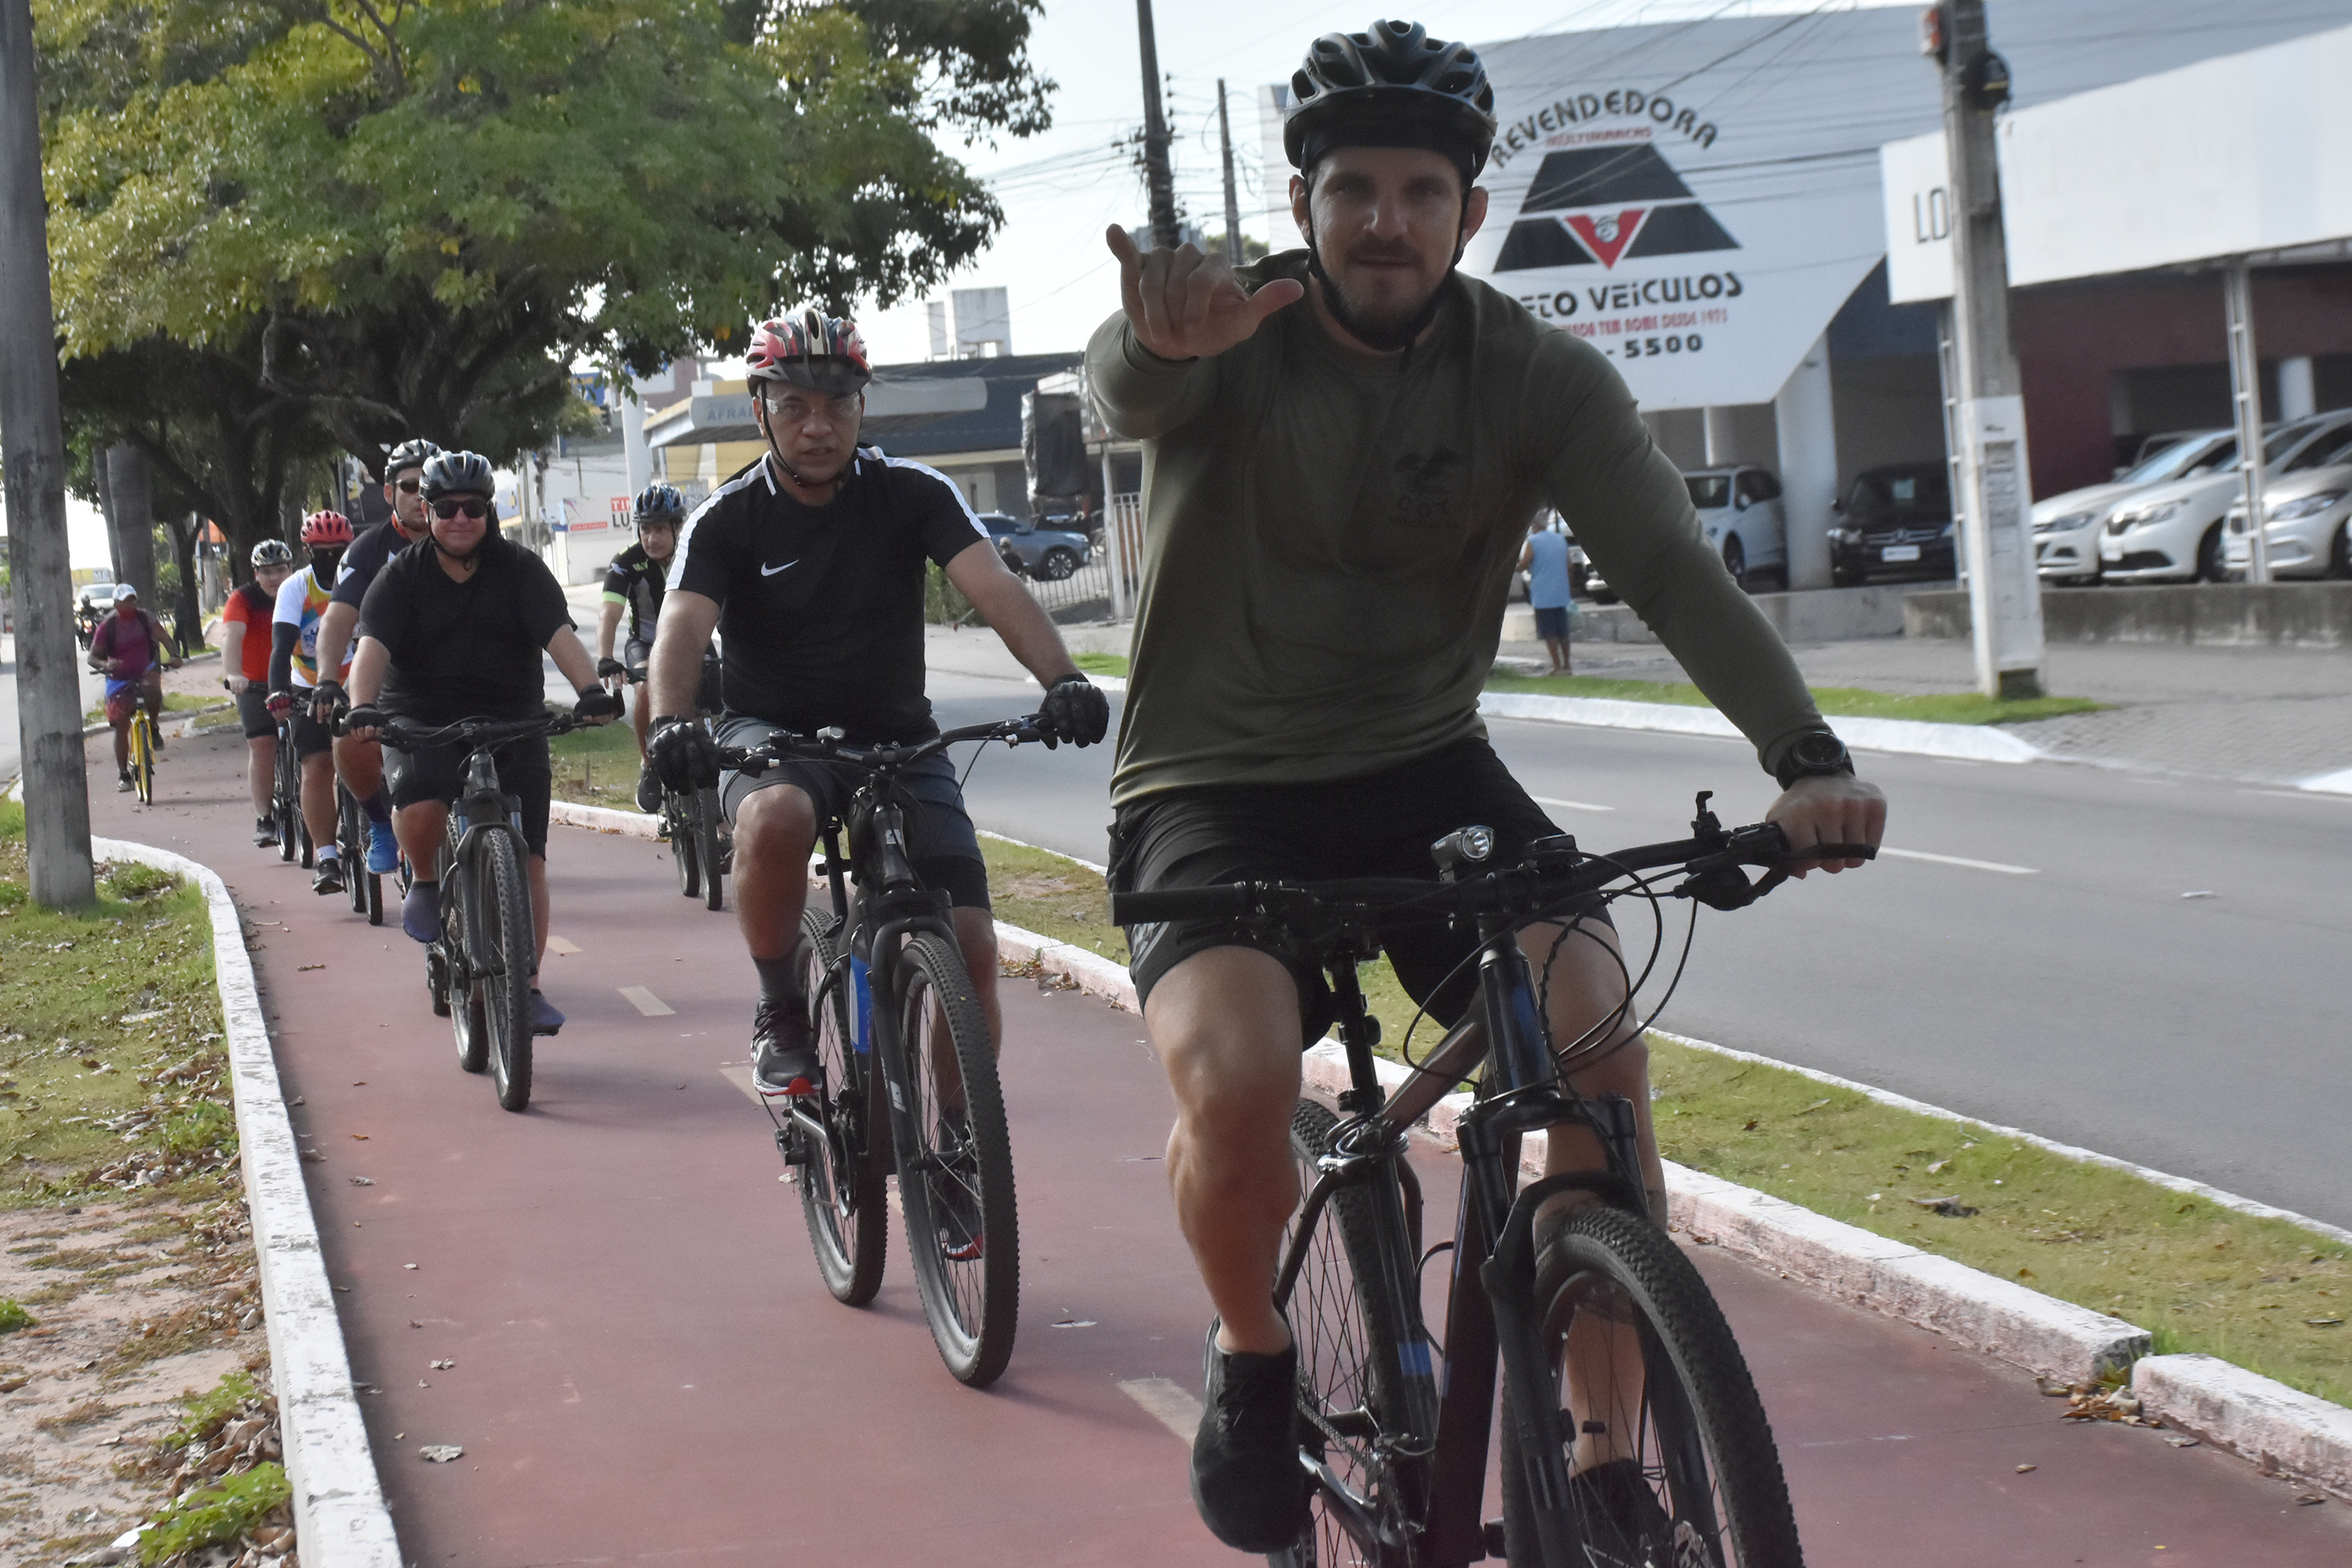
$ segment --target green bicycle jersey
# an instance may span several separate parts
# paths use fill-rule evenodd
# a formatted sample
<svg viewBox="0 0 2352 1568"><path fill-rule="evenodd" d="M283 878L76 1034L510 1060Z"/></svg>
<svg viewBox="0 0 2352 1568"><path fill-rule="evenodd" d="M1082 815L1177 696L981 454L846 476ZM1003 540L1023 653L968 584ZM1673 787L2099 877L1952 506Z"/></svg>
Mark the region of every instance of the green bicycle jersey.
<svg viewBox="0 0 2352 1568"><path fill-rule="evenodd" d="M1139 345L1122 312L1097 330L1087 355L1091 384L1114 430L1145 441L1143 570L1112 791L1115 805L1173 788L1324 782L1377 773L1484 731L1476 702L1496 655L1510 574L1537 510L1556 507L1596 564L1715 704L1754 742L1768 771L1797 736L1824 725L1786 647L1706 542L1680 473L1654 443L1624 384L1596 348L1550 326L1484 281L1455 276L1433 332L1403 355L1374 357L1340 345L1302 300L1270 316L1249 339L1210 359L1166 361ZM1239 270L1245 287L1307 274L1305 251L1284 252Z"/></svg>

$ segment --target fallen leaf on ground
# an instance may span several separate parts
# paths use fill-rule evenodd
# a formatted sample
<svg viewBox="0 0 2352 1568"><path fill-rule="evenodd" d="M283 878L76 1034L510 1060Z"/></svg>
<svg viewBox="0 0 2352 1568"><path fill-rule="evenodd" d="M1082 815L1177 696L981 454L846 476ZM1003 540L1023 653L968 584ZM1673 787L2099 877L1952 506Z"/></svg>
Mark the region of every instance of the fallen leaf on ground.
<svg viewBox="0 0 2352 1568"><path fill-rule="evenodd" d="M446 1370L454 1368L455 1364L454 1359L436 1359L429 1362L429 1368L436 1370Z"/></svg>
<svg viewBox="0 0 2352 1568"><path fill-rule="evenodd" d="M1978 1214L1978 1210L1964 1205L1956 1194L1932 1198L1915 1198L1907 1200L1914 1205L1948 1217L1969 1217Z"/></svg>
<svg viewBox="0 0 2352 1568"><path fill-rule="evenodd" d="M418 1451L420 1458L427 1462L437 1463L448 1463L461 1457L464 1451L461 1446L447 1444L424 1445Z"/></svg>

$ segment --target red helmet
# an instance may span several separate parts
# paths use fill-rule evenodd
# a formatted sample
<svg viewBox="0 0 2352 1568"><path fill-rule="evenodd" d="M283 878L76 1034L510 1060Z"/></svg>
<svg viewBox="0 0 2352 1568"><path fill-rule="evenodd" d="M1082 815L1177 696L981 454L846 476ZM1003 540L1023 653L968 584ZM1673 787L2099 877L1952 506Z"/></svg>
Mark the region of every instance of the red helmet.
<svg viewBox="0 0 2352 1568"><path fill-rule="evenodd" d="M352 526L344 515L333 510L321 510L309 515L303 521L300 535L301 542L310 547L349 545L354 538Z"/></svg>
<svg viewBox="0 0 2352 1568"><path fill-rule="evenodd" d="M873 377L867 350L856 324L846 318L824 317L812 308L797 316L778 317L761 323L752 331L747 374L748 379L782 381L835 396L861 390Z"/></svg>

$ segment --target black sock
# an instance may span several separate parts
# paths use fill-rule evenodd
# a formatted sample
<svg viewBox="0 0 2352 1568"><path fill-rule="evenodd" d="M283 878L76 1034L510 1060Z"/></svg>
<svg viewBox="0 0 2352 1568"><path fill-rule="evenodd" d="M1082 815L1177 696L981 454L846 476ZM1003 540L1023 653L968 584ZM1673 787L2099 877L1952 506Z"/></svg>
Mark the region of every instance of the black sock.
<svg viewBox="0 0 2352 1568"><path fill-rule="evenodd" d="M805 1007L805 996L795 960L789 956L783 959L761 960L754 957L752 961L760 977L760 1006L763 1009L780 1005L798 1009Z"/></svg>

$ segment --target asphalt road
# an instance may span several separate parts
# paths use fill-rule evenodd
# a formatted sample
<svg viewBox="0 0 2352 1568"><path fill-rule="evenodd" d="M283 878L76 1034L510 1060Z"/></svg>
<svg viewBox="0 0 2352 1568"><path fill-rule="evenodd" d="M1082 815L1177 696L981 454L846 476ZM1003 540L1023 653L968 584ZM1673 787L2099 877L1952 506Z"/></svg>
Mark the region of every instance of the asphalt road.
<svg viewBox="0 0 2352 1568"><path fill-rule="evenodd" d="M21 766L19 716L16 689L17 669L15 656L15 637L0 637L0 784L15 776ZM80 688L84 709L97 702L102 695L103 678L85 667L80 667ZM82 656L77 647L77 660Z"/></svg>
<svg viewBox="0 0 2352 1568"><path fill-rule="evenodd" d="M2001 765L1871 754L1863 767L1890 795L1890 855L1859 872L1811 878L1735 916L1706 911L1687 972L1660 1026L1811 1067L2213 1184L2340 1225L2352 1225L2352 1195L2340 1179L2347 1110L2346 1010L2335 978L2352 925L2340 870L2352 863L2352 800L2055 763ZM1563 828L1602 848L1684 836L1695 790L1712 788L1727 822L1756 820L1773 795L1744 743L1517 721L1492 723L1496 749ZM1025 749L982 757L966 786L981 826L1099 862L1105 856L1108 751ZM1034 703L1034 687L934 671L929 685L943 724L972 722ZM1647 931L1637 912L1623 912L1628 935Z"/></svg>

